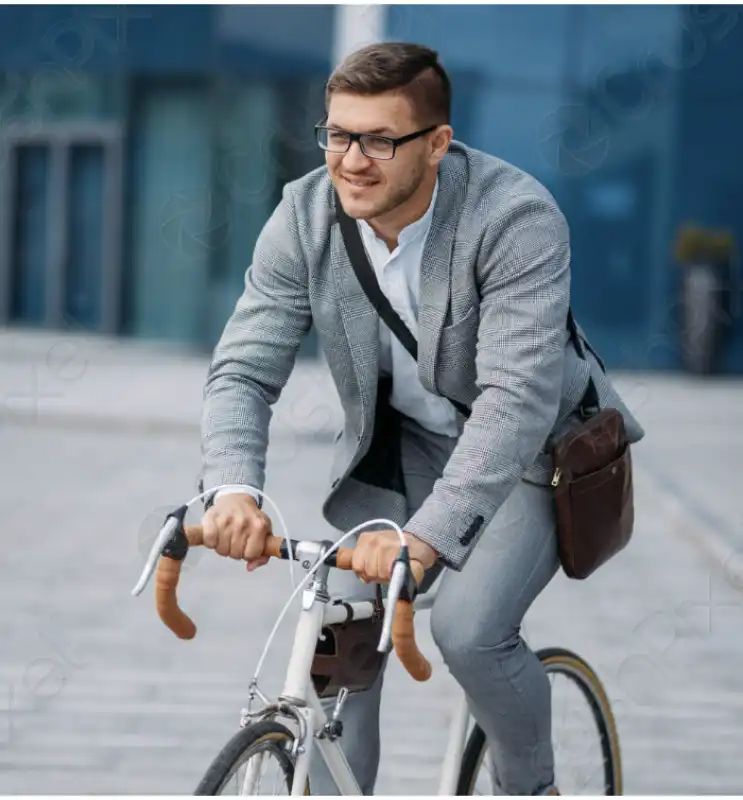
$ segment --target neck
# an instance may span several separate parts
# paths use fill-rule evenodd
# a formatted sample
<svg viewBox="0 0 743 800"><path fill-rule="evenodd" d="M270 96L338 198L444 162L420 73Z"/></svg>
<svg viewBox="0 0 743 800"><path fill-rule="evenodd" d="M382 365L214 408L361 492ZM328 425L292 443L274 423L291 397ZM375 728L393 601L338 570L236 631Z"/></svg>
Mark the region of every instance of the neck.
<svg viewBox="0 0 743 800"><path fill-rule="evenodd" d="M425 177L416 191L408 200L388 213L368 220L368 224L387 245L391 252L397 247L399 234L404 228L420 219L424 216L430 205L433 195L437 176L436 171Z"/></svg>

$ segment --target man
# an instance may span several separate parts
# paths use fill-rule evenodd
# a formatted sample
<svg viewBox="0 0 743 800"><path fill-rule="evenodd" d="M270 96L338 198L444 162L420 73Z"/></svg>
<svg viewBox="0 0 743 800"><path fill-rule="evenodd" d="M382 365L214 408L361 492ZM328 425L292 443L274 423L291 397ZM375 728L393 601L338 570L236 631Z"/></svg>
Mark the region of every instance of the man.
<svg viewBox="0 0 743 800"><path fill-rule="evenodd" d="M449 81L434 52L414 44L386 43L369 46L351 55L335 71L327 84L327 118L318 129L318 142L326 152L326 166L284 187L283 198L258 239L243 293L216 349L206 387L203 426L204 487L241 483L262 488L271 408L290 375L302 337L314 323L345 412L323 514L342 531L379 515L396 520L405 531L411 556L430 571L445 567L432 617L434 637L453 676L467 692L474 714L488 738L500 789L509 794L555 794L550 733L550 684L539 662L518 633L525 612L558 570L547 439L570 426L591 374L603 405L621 409L631 442L644 435L593 357L581 360L569 340L566 324L570 293L569 227L552 197L538 182L515 167L451 139ZM205 543L221 554L248 560L251 569L264 563L260 556L270 523L253 498L237 489L221 493L204 516ZM346 213L356 221L380 286L419 342L417 364L379 318L353 273L337 222L334 189ZM372 690L352 696L345 705L342 744L364 794L373 792L379 754L380 679ZM385 582L400 545L395 533L383 530L360 535L346 589L374 594L374 582ZM314 793L335 793L321 763L310 773ZM450 399L472 408L469 420L457 412Z"/></svg>

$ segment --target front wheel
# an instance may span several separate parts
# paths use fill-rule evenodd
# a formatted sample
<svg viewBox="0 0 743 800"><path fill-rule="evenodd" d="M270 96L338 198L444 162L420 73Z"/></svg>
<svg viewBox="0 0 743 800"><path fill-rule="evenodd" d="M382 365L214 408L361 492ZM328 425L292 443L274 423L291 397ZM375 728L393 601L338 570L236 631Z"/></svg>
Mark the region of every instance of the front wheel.
<svg viewBox="0 0 743 800"><path fill-rule="evenodd" d="M591 794L622 795L622 775L619 742L612 710L604 688L593 670L581 657L565 649L551 648L537 652L550 680L552 695L552 738L555 761L555 784L563 795ZM463 756L457 791L457 795L492 795L500 792L489 757L485 734L476 724L468 739Z"/></svg>
<svg viewBox="0 0 743 800"><path fill-rule="evenodd" d="M212 762L196 790L194 795L290 795L294 776L294 761L292 750L295 739L294 734L285 726L272 721L263 721L246 727L237 732ZM309 783L304 791L309 795Z"/></svg>

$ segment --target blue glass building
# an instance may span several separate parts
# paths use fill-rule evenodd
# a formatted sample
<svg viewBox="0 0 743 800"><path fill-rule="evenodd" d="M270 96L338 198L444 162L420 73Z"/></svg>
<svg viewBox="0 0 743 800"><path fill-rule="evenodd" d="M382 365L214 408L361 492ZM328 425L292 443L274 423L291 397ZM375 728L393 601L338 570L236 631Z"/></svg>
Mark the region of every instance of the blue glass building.
<svg viewBox="0 0 743 800"><path fill-rule="evenodd" d="M257 234L278 199L283 183L322 163L311 128L321 115L323 84L332 65L335 6L0 6L0 323L91 329L212 347L241 290ZM743 27L738 6L402 6L385 6L385 38L423 42L437 49L453 78L455 137L505 158L535 175L553 192L568 217L573 237L573 295L575 311L612 368L673 369L679 366L678 307L680 271L671 251L676 233L686 222L729 230L743 243L743 163L737 153L743 114ZM721 360L723 371L743 373L743 322L737 314Z"/></svg>

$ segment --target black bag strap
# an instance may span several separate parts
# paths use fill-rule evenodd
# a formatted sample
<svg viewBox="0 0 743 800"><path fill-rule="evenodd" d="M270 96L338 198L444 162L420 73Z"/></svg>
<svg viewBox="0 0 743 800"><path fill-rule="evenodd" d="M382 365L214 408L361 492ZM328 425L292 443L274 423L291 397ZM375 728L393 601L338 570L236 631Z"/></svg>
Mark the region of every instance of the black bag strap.
<svg viewBox="0 0 743 800"><path fill-rule="evenodd" d="M337 200L338 210L338 220L348 255L357 278L368 298L381 317L411 355L417 362L417 341L398 314L394 310L380 287L373 269L370 265L356 221L350 218Z"/></svg>
<svg viewBox="0 0 743 800"><path fill-rule="evenodd" d="M346 214L336 193L336 212L344 242L352 267L364 291L381 318L417 363L418 349L415 337L394 309L381 289L364 247L357 223ZM470 416L471 411L467 406L454 400L448 399L465 418Z"/></svg>
<svg viewBox="0 0 743 800"><path fill-rule="evenodd" d="M356 222L346 214L336 192L335 198L336 214L344 242L352 267L362 288L381 318L417 363L418 353L417 342L414 336L398 314L392 307L388 299L381 289L369 260ZM581 414L586 418L600 409L597 391L593 379L589 377L589 382L580 406ZM567 325L571 338L580 357L585 360L585 351L570 308L568 309ZM471 410L459 401L448 399L465 418L470 416Z"/></svg>
<svg viewBox="0 0 743 800"><path fill-rule="evenodd" d="M585 392L581 400L580 409L581 414L585 419L600 411L600 404L596 387L592 377L589 376L588 384ZM586 352L584 344L577 329L571 306L569 307L567 317L567 326L575 349L581 359L586 360Z"/></svg>

